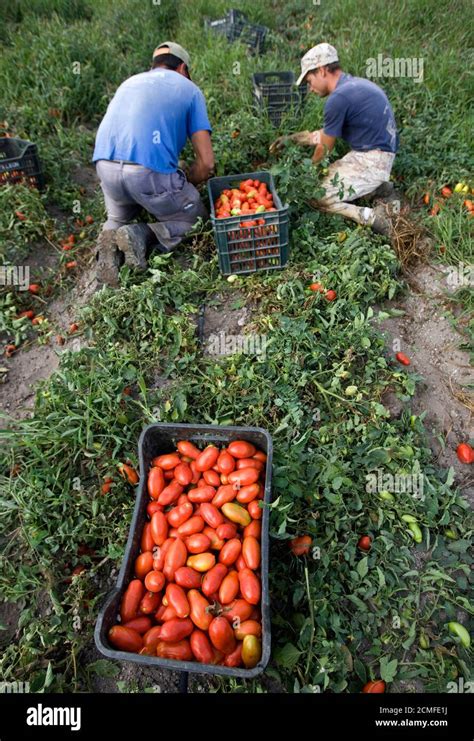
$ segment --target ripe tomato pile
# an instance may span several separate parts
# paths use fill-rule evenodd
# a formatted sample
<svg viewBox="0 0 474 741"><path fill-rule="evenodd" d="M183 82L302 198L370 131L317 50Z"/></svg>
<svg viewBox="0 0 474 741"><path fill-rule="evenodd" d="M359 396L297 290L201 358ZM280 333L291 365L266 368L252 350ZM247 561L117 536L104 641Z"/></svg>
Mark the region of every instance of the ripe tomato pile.
<svg viewBox="0 0 474 741"><path fill-rule="evenodd" d="M135 563L135 578L129 584L123 596L120 608L120 623L111 628L108 635L111 644L120 650L170 659L253 669L261 658L262 617L259 607L261 599L260 552L262 510L258 503L264 496L264 474L266 455L248 441L232 441L225 449L210 445L201 451L190 441L178 442L176 451L153 458L147 481L147 489L150 499L146 509L150 520L145 523L141 539L141 552Z"/></svg>
<svg viewBox="0 0 474 741"><path fill-rule="evenodd" d="M264 217L254 218L265 212L277 212L273 202L273 196L265 183L259 180L248 179L239 183L239 188L224 189L213 205L218 219L227 218L233 216L242 216L246 219L241 221L239 230L233 224L227 232L230 261L233 272L241 270L279 266L279 258L270 256L279 255L279 241L277 224L268 224Z"/></svg>
<svg viewBox="0 0 474 741"><path fill-rule="evenodd" d="M266 183L256 180L248 179L239 183L239 188L228 189L224 189L214 204L217 218L225 218L230 216L256 214L268 211L277 211L273 204L273 195L269 193Z"/></svg>

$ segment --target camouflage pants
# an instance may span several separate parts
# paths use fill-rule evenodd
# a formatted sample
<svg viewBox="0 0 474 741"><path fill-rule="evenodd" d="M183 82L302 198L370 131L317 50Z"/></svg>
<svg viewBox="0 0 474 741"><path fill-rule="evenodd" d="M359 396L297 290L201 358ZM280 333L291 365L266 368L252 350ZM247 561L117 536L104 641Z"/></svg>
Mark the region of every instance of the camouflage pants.
<svg viewBox="0 0 474 741"><path fill-rule="evenodd" d="M315 201L314 205L321 210L342 215L360 224L369 225L373 223L375 216L373 209L366 207L359 207L351 202L374 191L383 183L389 180L395 154L379 150L371 150L366 152L351 151L339 160L335 161L329 166L327 175L322 182L322 186L327 190L325 196Z"/></svg>

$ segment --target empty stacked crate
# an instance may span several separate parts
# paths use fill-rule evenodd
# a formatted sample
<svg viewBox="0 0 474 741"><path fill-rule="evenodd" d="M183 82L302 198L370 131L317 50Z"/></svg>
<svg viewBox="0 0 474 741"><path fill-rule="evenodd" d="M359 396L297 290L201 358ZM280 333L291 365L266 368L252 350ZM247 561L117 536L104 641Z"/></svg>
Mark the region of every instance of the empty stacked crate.
<svg viewBox="0 0 474 741"><path fill-rule="evenodd" d="M212 21L207 19L205 21L205 29L209 30L225 36L229 42L238 40L247 45L257 54L261 54L264 52L265 40L268 29L265 26L248 22L245 15L240 11L232 9L228 12L224 18Z"/></svg>
<svg viewBox="0 0 474 741"><path fill-rule="evenodd" d="M307 90L307 86L296 87L295 82L295 77L293 72L289 71L287 72L274 72L256 73L253 75L254 97L255 106L260 111L266 111L270 120L275 126L279 125L284 114L292 111L297 112L304 101Z"/></svg>

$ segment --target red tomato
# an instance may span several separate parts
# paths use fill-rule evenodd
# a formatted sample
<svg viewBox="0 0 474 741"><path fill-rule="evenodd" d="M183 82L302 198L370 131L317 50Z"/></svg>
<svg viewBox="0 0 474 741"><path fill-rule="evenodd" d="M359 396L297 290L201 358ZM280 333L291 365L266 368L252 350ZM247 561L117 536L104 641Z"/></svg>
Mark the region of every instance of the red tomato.
<svg viewBox="0 0 474 741"><path fill-rule="evenodd" d="M209 537L202 533L199 533L192 535L185 539L185 542L188 552L192 554L198 554L207 551L211 546L211 541Z"/></svg>
<svg viewBox="0 0 474 741"><path fill-rule="evenodd" d="M174 618L166 621L161 627L159 635L160 635L160 640L168 642L175 642L187 637L194 631L194 624L190 618Z"/></svg>
<svg viewBox="0 0 474 741"><path fill-rule="evenodd" d="M219 474L215 470L210 469L210 470L204 472L203 477L206 484L210 486L215 488L215 489L219 487L221 483Z"/></svg>
<svg viewBox="0 0 474 741"><path fill-rule="evenodd" d="M177 444L177 448L181 455L186 456L194 460L197 459L201 452L194 444L189 441L179 441Z"/></svg>
<svg viewBox="0 0 474 741"><path fill-rule="evenodd" d="M152 517L155 512L162 512L164 508L155 501L152 501L148 503L147 508L147 513L150 518Z"/></svg>
<svg viewBox="0 0 474 741"><path fill-rule="evenodd" d="M194 459L190 464L191 471L193 472L193 477L191 481L192 484L196 484L198 481L200 477L200 473L196 468L196 463Z"/></svg>
<svg viewBox="0 0 474 741"><path fill-rule="evenodd" d="M140 615L143 614L147 615L156 612L161 602L161 594L155 592L147 591L143 597L140 603L138 611Z"/></svg>
<svg viewBox="0 0 474 741"><path fill-rule="evenodd" d="M122 598L120 609L120 615L122 623L125 623L137 617L139 606L145 592L145 587L140 579L134 579L129 584Z"/></svg>
<svg viewBox="0 0 474 741"><path fill-rule="evenodd" d="M199 554L193 555L188 558L186 562L186 565L200 572L205 572L211 569L215 564L216 560L214 554L208 552L204 552Z"/></svg>
<svg viewBox="0 0 474 741"><path fill-rule="evenodd" d="M216 506L208 502L206 502L201 505L200 511L200 515L203 519L211 528L215 529L224 523L224 519L223 515L219 511Z"/></svg>
<svg viewBox="0 0 474 741"><path fill-rule="evenodd" d="M256 499L260 491L261 487L259 483L255 483L247 486L243 486L238 492L236 498L238 502L243 503L248 503Z"/></svg>
<svg viewBox="0 0 474 741"><path fill-rule="evenodd" d="M244 539L242 545L242 555L249 569L254 570L258 569L260 565L261 555L260 545L258 541L255 537L249 536Z"/></svg>
<svg viewBox="0 0 474 741"><path fill-rule="evenodd" d="M111 644L116 648L120 650L134 653L138 653L143 647L143 640L141 636L137 631L125 626L116 625L109 630L108 637Z"/></svg>
<svg viewBox="0 0 474 741"><path fill-rule="evenodd" d="M242 545L241 541L236 538L227 541L221 550L219 554L219 563L223 563L224 565L229 566L233 564L237 559L241 553Z"/></svg>
<svg viewBox="0 0 474 741"><path fill-rule="evenodd" d="M189 641L184 640L173 642L169 642L159 641L156 650L156 655L162 658L183 661L191 661L193 657Z"/></svg>
<svg viewBox="0 0 474 741"><path fill-rule="evenodd" d="M457 451L457 456L460 462L466 464L472 464L474 461L474 451L472 447L467 443L461 443L457 446L456 453Z"/></svg>
<svg viewBox="0 0 474 741"><path fill-rule="evenodd" d="M208 610L210 604L206 598L196 589L192 589L188 591L188 596L190 607L190 616L195 626L202 630L208 630L209 626L213 619L213 617Z"/></svg>
<svg viewBox="0 0 474 741"><path fill-rule="evenodd" d="M180 537L186 537L202 531L204 527L204 519L199 515L195 515L183 523L178 529L178 533Z"/></svg>
<svg viewBox="0 0 474 741"><path fill-rule="evenodd" d="M251 536L255 537L258 541L261 537L261 521L257 520L253 520L249 525L244 528L243 534L244 538Z"/></svg>
<svg viewBox="0 0 474 741"><path fill-rule="evenodd" d="M410 359L405 354L401 352L397 352L395 358L402 364L407 366L410 365Z"/></svg>
<svg viewBox="0 0 474 741"><path fill-rule="evenodd" d="M166 578L170 581L174 580L175 571L186 564L187 558L187 551L185 543L178 538L172 542L167 551L164 564L163 571Z"/></svg>
<svg viewBox="0 0 474 741"><path fill-rule="evenodd" d="M149 629L145 634L143 638L143 642L145 647L150 648L156 653L156 647L160 639L161 626L154 626Z"/></svg>
<svg viewBox="0 0 474 741"><path fill-rule="evenodd" d="M219 487L215 496L212 501L212 505L218 508L222 507L223 505L232 501L236 498L237 493L237 489L230 483Z"/></svg>
<svg viewBox="0 0 474 741"><path fill-rule="evenodd" d="M227 540L231 539L235 537L237 533L237 526L233 523L225 523L218 526L216 530L217 535L220 539Z"/></svg>
<svg viewBox="0 0 474 741"><path fill-rule="evenodd" d="M183 486L174 479L170 484L163 489L158 498L158 503L164 506L166 506L174 502L183 492Z"/></svg>
<svg viewBox="0 0 474 741"><path fill-rule="evenodd" d="M219 589L219 602L223 605L229 604L236 598L240 588L239 579L238 575L236 571L232 571L224 577Z"/></svg>
<svg viewBox="0 0 474 741"><path fill-rule="evenodd" d="M255 455L256 449L254 445L246 441L233 441L228 445L227 449L229 454L235 458L239 459L242 458L249 458Z"/></svg>
<svg viewBox="0 0 474 741"><path fill-rule="evenodd" d="M239 470L243 468L253 467L259 469L257 470L262 471L265 467L263 462L258 460L254 458L247 458L243 459L237 459L236 469Z"/></svg>
<svg viewBox="0 0 474 741"><path fill-rule="evenodd" d="M235 649L236 643L233 631L228 621L222 617L216 617L211 621L209 628L209 636L213 646L226 655L232 653Z"/></svg>
<svg viewBox="0 0 474 741"><path fill-rule="evenodd" d="M178 528L192 516L193 512L193 503L187 501L175 507L167 513L167 518L170 525L174 528Z"/></svg>
<svg viewBox="0 0 474 741"><path fill-rule="evenodd" d="M252 613L253 609L252 605L248 603L245 599L237 599L225 608L223 615L233 625L235 620L235 627L241 622L249 619Z"/></svg>
<svg viewBox="0 0 474 741"><path fill-rule="evenodd" d="M325 299L328 301L333 301L335 300L337 296L336 291L332 290L328 290L325 295Z"/></svg>
<svg viewBox="0 0 474 741"><path fill-rule="evenodd" d="M193 473L190 467L187 463L180 463L174 470L174 476L177 482L183 486L188 486L191 482L193 477Z"/></svg>
<svg viewBox="0 0 474 741"><path fill-rule="evenodd" d="M321 283L317 282L316 282L309 285L309 289L314 292L319 292L323 293L325 289L324 290L324 286Z"/></svg>
<svg viewBox="0 0 474 741"><path fill-rule="evenodd" d="M378 680L376 681L370 681L363 686L362 693L385 693L386 683L382 680Z"/></svg>
<svg viewBox="0 0 474 741"><path fill-rule="evenodd" d="M203 631L195 629L191 635L190 642L191 649L195 659L200 663L211 664L214 662L214 652L210 642L206 634Z"/></svg>
<svg viewBox="0 0 474 741"><path fill-rule="evenodd" d="M218 591L223 579L224 579L228 572L228 568L222 563L218 563L205 574L202 580L202 592L209 597Z"/></svg>
<svg viewBox="0 0 474 741"><path fill-rule="evenodd" d="M151 570L145 577L145 586L148 591L156 593L161 592L164 587L165 583L165 578L163 573L155 570Z"/></svg>
<svg viewBox="0 0 474 741"><path fill-rule="evenodd" d="M202 582L202 574L187 566L183 566L176 570L175 575L175 582L180 586L189 589L200 589Z"/></svg>
<svg viewBox="0 0 474 741"><path fill-rule="evenodd" d="M153 570L153 553L150 551L146 551L138 556L135 562L135 574L137 578L143 580L149 571Z"/></svg>
<svg viewBox="0 0 474 741"><path fill-rule="evenodd" d="M216 447L211 445L206 447L196 460L196 470L200 472L206 471L212 468L215 464L219 456L219 449Z"/></svg>
<svg viewBox="0 0 474 741"><path fill-rule="evenodd" d="M252 619L248 619L248 620L241 622L239 626L235 628L234 633L237 640L243 640L246 635L253 635L257 637L261 637L262 633L262 627L260 622Z"/></svg>
<svg viewBox="0 0 474 741"><path fill-rule="evenodd" d="M293 555L298 556L307 555L309 552L312 543L312 539L310 535L305 535L292 539L289 543Z"/></svg>
<svg viewBox="0 0 474 741"><path fill-rule="evenodd" d="M176 453L169 453L171 454L166 454L155 457L152 461L152 466L158 466L165 471L171 470L178 466L181 462L180 456Z"/></svg>
<svg viewBox="0 0 474 741"><path fill-rule="evenodd" d="M252 605L256 605L259 603L261 594L261 585L259 577L251 570L247 568L240 571L238 573L240 585L240 590L243 598Z"/></svg>
<svg viewBox="0 0 474 741"><path fill-rule="evenodd" d="M446 198L451 196L452 194L452 190L447 186L443 186L445 187L441 188L441 192L442 196Z"/></svg>
<svg viewBox="0 0 474 741"><path fill-rule="evenodd" d="M209 502L213 499L216 494L216 489L212 486L204 485L206 486L198 486L198 488L192 489L188 491L188 496L190 501L198 503Z"/></svg>
<svg viewBox="0 0 474 741"><path fill-rule="evenodd" d="M218 536L216 530L208 526L203 529L203 534L209 538L211 543L210 548L212 550L221 550L224 545L225 541Z"/></svg>
<svg viewBox="0 0 474 741"><path fill-rule="evenodd" d="M155 544L160 546L164 543L168 536L168 522L166 517L164 513L158 511L153 514L150 525L151 525L151 534Z"/></svg>
<svg viewBox="0 0 474 741"><path fill-rule="evenodd" d="M153 569L159 571L163 571L165 560L166 555L174 540L174 538L168 537L164 544L160 547L153 545L153 553L154 557L153 562Z"/></svg>
<svg viewBox="0 0 474 741"><path fill-rule="evenodd" d="M235 568L239 571L244 570L242 569L248 568L247 564L242 554L242 552L235 563Z"/></svg>
<svg viewBox="0 0 474 741"><path fill-rule="evenodd" d="M134 630L141 635L145 634L152 626L151 619L146 616L142 616L133 619L127 622L123 627L130 628Z"/></svg>
<svg viewBox="0 0 474 741"><path fill-rule="evenodd" d="M175 610L178 617L181 618L185 618L189 616L191 608L183 588L176 584L168 584L166 591L166 597L169 605Z"/></svg>
<svg viewBox="0 0 474 741"><path fill-rule="evenodd" d="M236 647L233 652L227 655L224 660L224 665L230 667L237 667L241 666L242 662L242 642L237 642Z"/></svg>
<svg viewBox="0 0 474 741"><path fill-rule="evenodd" d="M357 546L361 549L365 551L369 551L371 547L371 544L372 540L370 536L364 535L365 536L361 536L357 544Z"/></svg>
<svg viewBox="0 0 474 741"><path fill-rule="evenodd" d="M263 514L263 510L259 507L259 504L257 500L252 500L247 506L248 511L251 517L256 520L261 519Z"/></svg>
<svg viewBox="0 0 474 741"><path fill-rule="evenodd" d="M263 462L266 462L267 459L267 455L262 451L257 451L253 457L254 458Z"/></svg>
<svg viewBox="0 0 474 741"><path fill-rule="evenodd" d="M260 473L256 468L251 467L233 471L233 472L228 475L229 484L237 484L241 487L247 486L254 483L258 480Z"/></svg>

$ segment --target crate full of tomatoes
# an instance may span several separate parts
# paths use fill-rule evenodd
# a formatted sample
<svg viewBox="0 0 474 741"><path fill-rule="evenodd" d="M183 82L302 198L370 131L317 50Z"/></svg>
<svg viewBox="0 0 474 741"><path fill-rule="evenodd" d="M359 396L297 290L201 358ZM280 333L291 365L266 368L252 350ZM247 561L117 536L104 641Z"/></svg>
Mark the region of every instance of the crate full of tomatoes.
<svg viewBox="0 0 474 741"><path fill-rule="evenodd" d="M0 138L0 185L14 185L19 184L28 187L42 189L44 186L44 179L36 145L28 141L6 136Z"/></svg>
<svg viewBox="0 0 474 741"><path fill-rule="evenodd" d="M288 220L288 206L283 206L276 192L272 175L263 171L233 176L213 178L207 183L211 207L211 217L217 246L220 270L225 275L252 273L261 270L278 269L286 265L289 255Z"/></svg>
<svg viewBox="0 0 474 741"><path fill-rule="evenodd" d="M269 434L258 428L246 428L158 424L147 427L140 438L140 480L135 509L124 560L117 584L99 615L95 635L98 649L109 658L130 660L150 666L159 665L178 670L223 674L250 678L264 670L270 656L270 627L268 581L268 509L263 505L270 501L272 443Z"/></svg>

